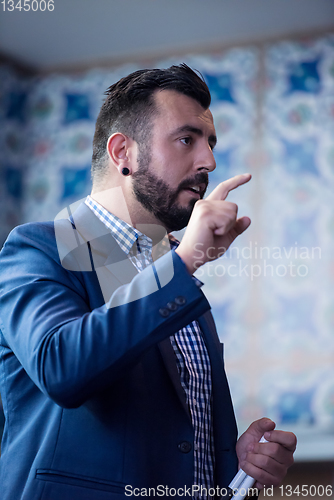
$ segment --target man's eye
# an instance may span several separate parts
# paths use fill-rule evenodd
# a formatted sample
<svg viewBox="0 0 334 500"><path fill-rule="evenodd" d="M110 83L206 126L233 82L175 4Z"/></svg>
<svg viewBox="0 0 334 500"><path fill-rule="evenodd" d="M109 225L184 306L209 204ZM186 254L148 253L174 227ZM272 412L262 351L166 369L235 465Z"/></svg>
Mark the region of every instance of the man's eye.
<svg viewBox="0 0 334 500"><path fill-rule="evenodd" d="M183 142L185 145L189 145L191 142L191 137L185 137L180 139L182 143Z"/></svg>

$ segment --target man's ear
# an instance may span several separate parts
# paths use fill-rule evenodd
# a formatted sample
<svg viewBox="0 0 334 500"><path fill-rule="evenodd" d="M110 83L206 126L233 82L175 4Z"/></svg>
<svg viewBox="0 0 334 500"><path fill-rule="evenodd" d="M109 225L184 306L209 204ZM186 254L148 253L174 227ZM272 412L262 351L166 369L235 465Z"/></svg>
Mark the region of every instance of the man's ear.
<svg viewBox="0 0 334 500"><path fill-rule="evenodd" d="M110 136L107 143L107 151L110 159L119 172L121 173L123 168L126 167L131 171L130 161L131 157L130 149L132 145L133 140L121 133L117 132Z"/></svg>

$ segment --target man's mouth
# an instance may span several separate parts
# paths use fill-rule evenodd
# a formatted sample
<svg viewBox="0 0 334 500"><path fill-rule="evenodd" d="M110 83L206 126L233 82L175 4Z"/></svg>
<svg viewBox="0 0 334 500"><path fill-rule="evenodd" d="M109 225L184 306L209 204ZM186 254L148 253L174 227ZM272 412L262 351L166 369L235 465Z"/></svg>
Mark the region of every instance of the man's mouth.
<svg viewBox="0 0 334 500"><path fill-rule="evenodd" d="M184 188L184 190L189 191L196 194L201 198L203 198L205 190L206 190L206 184L202 183L203 184L194 185Z"/></svg>

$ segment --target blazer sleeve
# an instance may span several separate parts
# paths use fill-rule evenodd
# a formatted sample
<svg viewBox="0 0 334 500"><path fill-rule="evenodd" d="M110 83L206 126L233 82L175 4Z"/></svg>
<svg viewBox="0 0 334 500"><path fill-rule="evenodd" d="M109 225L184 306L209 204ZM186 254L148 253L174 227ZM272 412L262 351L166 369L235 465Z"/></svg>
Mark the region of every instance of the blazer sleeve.
<svg viewBox="0 0 334 500"><path fill-rule="evenodd" d="M52 222L19 226L11 233L0 255L0 326L4 339L34 383L60 406L71 408L80 406L96 392L106 388L136 363L144 352L206 312L210 307L204 295L196 285L179 256L173 251L174 275L170 282L152 294L123 305L112 306L119 303L119 294L132 296L139 287L145 286L150 273L146 270L137 275L129 284L122 286L113 293L109 304L90 310L87 292L79 273L68 271L60 264ZM167 315L162 314L161 309L166 310L166 305L177 297L182 297L178 308ZM160 275L167 261L165 255L155 263Z"/></svg>

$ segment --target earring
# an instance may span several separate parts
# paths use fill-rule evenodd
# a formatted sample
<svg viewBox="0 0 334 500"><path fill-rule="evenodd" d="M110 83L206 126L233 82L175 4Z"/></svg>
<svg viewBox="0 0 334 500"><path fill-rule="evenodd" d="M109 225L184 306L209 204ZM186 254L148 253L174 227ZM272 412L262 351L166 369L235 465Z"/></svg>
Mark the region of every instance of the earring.
<svg viewBox="0 0 334 500"><path fill-rule="evenodd" d="M125 177L126 176L130 174L130 170L126 167L122 168L122 173Z"/></svg>

